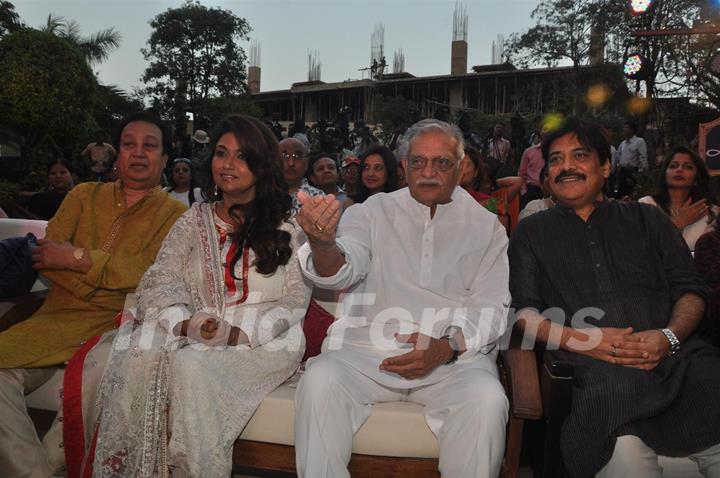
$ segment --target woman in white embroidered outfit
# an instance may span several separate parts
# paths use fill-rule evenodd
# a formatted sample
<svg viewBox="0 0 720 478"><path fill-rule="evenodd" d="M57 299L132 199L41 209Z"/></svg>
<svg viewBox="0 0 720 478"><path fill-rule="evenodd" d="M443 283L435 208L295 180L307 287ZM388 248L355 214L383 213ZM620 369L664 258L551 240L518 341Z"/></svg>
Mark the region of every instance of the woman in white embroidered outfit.
<svg viewBox="0 0 720 478"><path fill-rule="evenodd" d="M224 119L212 137L211 182L205 192L216 201L197 203L175 223L153 265L145 274L138 289L138 319L122 325L113 344L113 350L100 392L100 422L93 468L94 476L188 476L225 477L230 476L232 445L264 397L294 373L304 352L304 340L300 323L310 300L311 287L302 278L296 255L302 231L290 218L292 202L282 179L277 141L265 125L253 118L237 115Z"/></svg>

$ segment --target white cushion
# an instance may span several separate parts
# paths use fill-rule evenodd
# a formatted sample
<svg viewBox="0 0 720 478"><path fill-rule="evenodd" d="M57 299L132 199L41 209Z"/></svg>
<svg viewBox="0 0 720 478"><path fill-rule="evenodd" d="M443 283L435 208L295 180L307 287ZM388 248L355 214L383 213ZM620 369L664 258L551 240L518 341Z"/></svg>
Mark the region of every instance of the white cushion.
<svg viewBox="0 0 720 478"><path fill-rule="evenodd" d="M0 218L0 240L5 239L10 237L23 236L29 232L32 232L38 239L46 237L45 236L47 221L41 220L20 219Z"/></svg>
<svg viewBox="0 0 720 478"><path fill-rule="evenodd" d="M371 415L355 436L353 442L353 453L369 455L426 458L438 458L437 440L425 422L422 405L406 402L389 402L375 404ZM268 395L263 401L243 432L240 438L248 440L287 445L294 445L294 396L297 379L293 378Z"/></svg>

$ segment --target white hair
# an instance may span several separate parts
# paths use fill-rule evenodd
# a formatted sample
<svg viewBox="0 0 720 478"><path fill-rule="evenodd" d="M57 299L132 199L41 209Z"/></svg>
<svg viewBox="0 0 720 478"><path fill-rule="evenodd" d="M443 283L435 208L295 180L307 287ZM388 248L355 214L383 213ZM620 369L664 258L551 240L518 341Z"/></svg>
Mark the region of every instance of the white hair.
<svg viewBox="0 0 720 478"><path fill-rule="evenodd" d="M412 141L418 137L433 132L440 132L444 134L455 141L455 158L458 162L464 158L464 140L463 135L458 127L437 119L424 119L411 126L400 139L399 144L396 150L396 156L401 160L407 159Z"/></svg>

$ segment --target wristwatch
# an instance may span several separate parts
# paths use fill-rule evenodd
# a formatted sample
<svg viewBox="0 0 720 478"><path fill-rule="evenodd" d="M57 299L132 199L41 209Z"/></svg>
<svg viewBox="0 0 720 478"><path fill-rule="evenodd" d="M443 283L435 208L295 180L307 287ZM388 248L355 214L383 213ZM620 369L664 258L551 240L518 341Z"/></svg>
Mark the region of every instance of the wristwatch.
<svg viewBox="0 0 720 478"><path fill-rule="evenodd" d="M680 341L671 329L667 328L659 329L666 337L670 344L670 348L669 355L671 356L676 354L680 349Z"/></svg>
<svg viewBox="0 0 720 478"><path fill-rule="evenodd" d="M460 330L459 327L452 326L447 329L446 334L441 338L447 340L452 350L452 355L445 363L445 365L449 365L456 362L460 353L460 345L457 340L457 334Z"/></svg>
<svg viewBox="0 0 720 478"><path fill-rule="evenodd" d="M85 249L83 248L76 248L73 252L73 257L78 261L82 261L85 256Z"/></svg>

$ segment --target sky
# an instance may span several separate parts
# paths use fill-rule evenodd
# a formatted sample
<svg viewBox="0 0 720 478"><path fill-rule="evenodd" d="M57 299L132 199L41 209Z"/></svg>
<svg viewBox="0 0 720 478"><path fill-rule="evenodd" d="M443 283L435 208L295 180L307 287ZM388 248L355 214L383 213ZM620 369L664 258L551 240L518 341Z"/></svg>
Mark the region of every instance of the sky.
<svg viewBox="0 0 720 478"><path fill-rule="evenodd" d="M316 52L321 65L321 81L333 82L362 78L363 72L357 70L369 66L371 37L376 24L381 21L385 27L384 50L391 72L394 52L401 47L405 57L405 70L417 76L450 74L450 54L455 0L344 0L322 1L294 0L228 0L223 1L201 1L204 5L226 9L247 20L251 28L250 39L258 41L261 49L261 92L288 89L292 83L307 80L308 52ZM140 78L148 64L139 50L146 46L151 33L150 20L158 14L181 5L182 0L10 0L24 23L35 28L44 24L49 13L78 21L85 36L112 26L122 34L121 46L104 62L93 67L102 83L116 85L128 91L143 86ZM531 13L540 0L464 0L468 15L468 66L491 63L491 46L498 34L508 37L511 33L522 32L532 25ZM242 46L249 58L250 42L241 42Z"/></svg>

